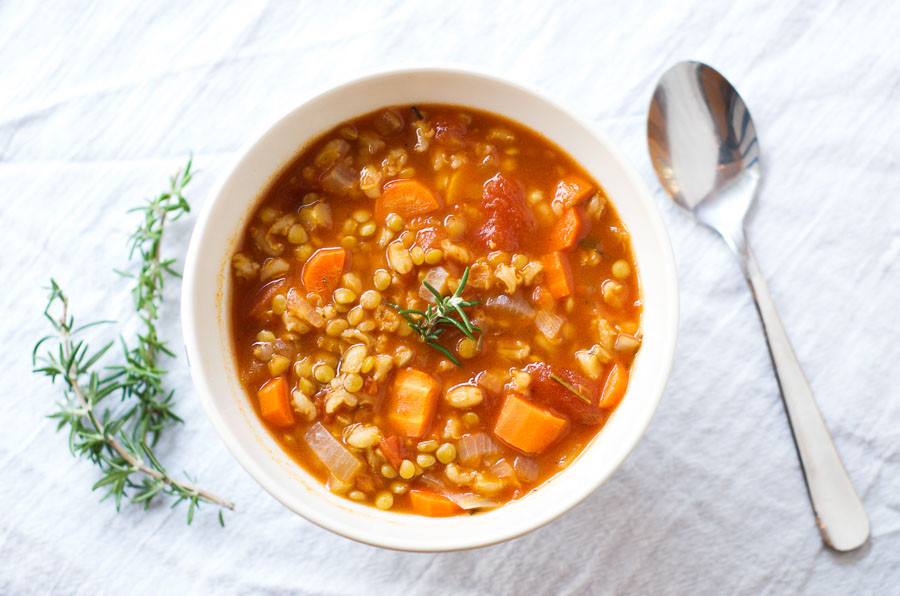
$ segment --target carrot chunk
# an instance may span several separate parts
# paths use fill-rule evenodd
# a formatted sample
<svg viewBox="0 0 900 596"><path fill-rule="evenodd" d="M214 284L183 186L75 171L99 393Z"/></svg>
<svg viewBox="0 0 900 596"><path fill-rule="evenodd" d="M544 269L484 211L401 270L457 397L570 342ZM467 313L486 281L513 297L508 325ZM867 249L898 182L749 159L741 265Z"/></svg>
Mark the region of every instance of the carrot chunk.
<svg viewBox="0 0 900 596"><path fill-rule="evenodd" d="M621 365L616 363L610 371L603 388L599 405L603 408L613 408L620 402L626 391L629 378L629 372Z"/></svg>
<svg viewBox="0 0 900 596"><path fill-rule="evenodd" d="M319 248L305 263L301 276L302 281L307 291L316 293L324 297L328 297L338 285L347 260L347 252L343 247Z"/></svg>
<svg viewBox="0 0 900 596"><path fill-rule="evenodd" d="M375 214L378 219L384 220L388 214L395 213L404 218L409 218L429 213L439 208L440 204L434 193L423 184L415 180L407 179L396 179L385 184L382 195L376 201Z"/></svg>
<svg viewBox="0 0 900 596"><path fill-rule="evenodd" d="M294 424L294 414L289 402L287 381L282 375L266 382L259 390L257 395L262 417L271 424L277 427L286 427Z"/></svg>
<svg viewBox="0 0 900 596"><path fill-rule="evenodd" d="M554 198L552 202L554 206L559 205L566 208L578 205L584 201L589 195L593 188L592 184L588 181L581 177L576 175L570 175L565 177L558 182Z"/></svg>
<svg viewBox="0 0 900 596"><path fill-rule="evenodd" d="M430 426L435 412L440 386L439 381L425 372L411 368L404 368L397 372L388 400L386 418L395 432L404 436L417 438L423 436Z"/></svg>
<svg viewBox="0 0 900 596"><path fill-rule="evenodd" d="M463 510L447 497L431 491L420 489L413 489L409 491L410 502L413 512L419 515L434 517L443 517L455 515Z"/></svg>
<svg viewBox="0 0 900 596"><path fill-rule="evenodd" d="M567 251L573 249L581 239L583 237L584 227L583 219L578 208L570 207L565 210L560 218L554 225L551 231L547 248L551 251Z"/></svg>
<svg viewBox="0 0 900 596"><path fill-rule="evenodd" d="M544 255L543 260L545 276L547 288L553 298L558 299L571 295L574 290L574 282L571 267L569 263L568 258L564 253L557 251Z"/></svg>
<svg viewBox="0 0 900 596"><path fill-rule="evenodd" d="M542 452L561 435L568 425L568 421L530 402L515 394L509 394L502 405L501 410L494 427L495 436L511 446L525 453L533 454Z"/></svg>

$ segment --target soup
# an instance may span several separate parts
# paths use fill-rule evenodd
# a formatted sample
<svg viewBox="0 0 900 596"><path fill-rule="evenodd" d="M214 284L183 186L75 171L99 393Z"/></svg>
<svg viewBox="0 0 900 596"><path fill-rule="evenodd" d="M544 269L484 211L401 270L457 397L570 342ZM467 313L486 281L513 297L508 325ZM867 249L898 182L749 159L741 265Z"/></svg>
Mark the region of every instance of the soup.
<svg viewBox="0 0 900 596"><path fill-rule="evenodd" d="M492 509L523 496L570 464L597 434L625 394L633 360L641 342L641 295L629 235L600 185L559 148L535 132L498 115L456 106L421 105L387 107L336 126L301 152L265 190L232 258L233 295L230 309L237 366L251 403L282 449L335 493L386 510L430 516L446 516Z"/></svg>

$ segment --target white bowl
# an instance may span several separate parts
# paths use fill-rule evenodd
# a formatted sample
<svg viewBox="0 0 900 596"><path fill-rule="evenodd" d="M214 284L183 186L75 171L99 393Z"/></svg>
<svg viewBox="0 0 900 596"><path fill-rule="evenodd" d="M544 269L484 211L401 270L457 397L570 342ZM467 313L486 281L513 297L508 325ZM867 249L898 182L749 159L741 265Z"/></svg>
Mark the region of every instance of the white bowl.
<svg viewBox="0 0 900 596"><path fill-rule="evenodd" d="M386 72L356 79L309 99L275 123L248 147L200 211L186 259L182 300L182 326L193 380L204 408L218 434L241 465L282 504L316 524L354 540L389 548L416 551L447 551L487 545L516 537L546 524L579 503L613 473L642 437L662 396L673 358L678 324L677 276L670 243L661 217L643 180L605 136L553 101L530 89L492 76L454 68L415 68ZM429 102L464 105L501 114L533 128L563 148L602 184L630 232L643 294L643 343L635 362L626 396L602 429L574 463L526 496L495 510L472 516L432 518L383 511L336 496L291 460L263 427L239 382L233 355L228 307L231 291L228 261L262 190L306 143L343 121L387 105Z"/></svg>

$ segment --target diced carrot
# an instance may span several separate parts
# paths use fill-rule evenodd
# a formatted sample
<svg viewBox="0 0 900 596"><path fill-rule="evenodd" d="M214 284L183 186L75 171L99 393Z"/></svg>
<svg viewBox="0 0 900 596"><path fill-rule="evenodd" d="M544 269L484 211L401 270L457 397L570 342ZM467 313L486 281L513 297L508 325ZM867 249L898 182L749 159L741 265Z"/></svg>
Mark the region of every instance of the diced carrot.
<svg viewBox="0 0 900 596"><path fill-rule="evenodd" d="M573 249L582 238L584 229L583 219L578 207L570 207L565 210L560 218L554 225L551 231L548 244L547 249L551 251L567 251Z"/></svg>
<svg viewBox="0 0 900 596"><path fill-rule="evenodd" d="M383 439L378 443L382 453L394 469L398 470L403 460L409 458L408 450L404 444L402 438L396 434Z"/></svg>
<svg viewBox="0 0 900 596"><path fill-rule="evenodd" d="M544 266L545 277L547 288L554 299L559 299L571 295L574 290L574 282L570 264L566 254L557 251L546 254L542 259Z"/></svg>
<svg viewBox="0 0 900 596"><path fill-rule="evenodd" d="M415 180L407 179L399 179L388 182L384 187L383 192L376 202L375 213L377 218L384 220L388 214L395 213L405 218L409 218L429 213L439 208L440 204L434 193L423 184Z"/></svg>
<svg viewBox="0 0 900 596"><path fill-rule="evenodd" d="M528 401L516 394L512 393L506 397L494 427L495 436L511 446L525 453L533 454L541 452L558 439L568 425L568 421Z"/></svg>
<svg viewBox="0 0 900 596"><path fill-rule="evenodd" d="M539 307L548 310L552 310L554 306L555 302L553 297L550 293L547 288L542 285L536 285L532 293L532 302Z"/></svg>
<svg viewBox="0 0 900 596"><path fill-rule="evenodd" d="M443 517L455 515L463 510L447 497L431 491L420 489L411 489L409 493L410 502L413 512L419 515L431 517Z"/></svg>
<svg viewBox="0 0 900 596"><path fill-rule="evenodd" d="M259 390L257 395L262 417L271 424L278 427L286 427L294 424L294 414L289 402L287 382L282 375L266 382Z"/></svg>
<svg viewBox="0 0 900 596"><path fill-rule="evenodd" d="M629 378L629 372L621 365L616 363L610 371L603 388L599 405L603 408L613 408L620 402L626 391Z"/></svg>
<svg viewBox="0 0 900 596"><path fill-rule="evenodd" d="M269 311L271 307L272 298L279 292L283 290L287 282L286 278L281 278L268 283L257 291L253 296L251 300L251 305L248 309L252 316L258 318L264 318L265 313Z"/></svg>
<svg viewBox="0 0 900 596"><path fill-rule="evenodd" d="M386 418L395 432L404 436L417 438L423 436L430 427L435 412L440 386L439 381L425 372L411 368L404 368L397 372L388 400Z"/></svg>
<svg viewBox="0 0 900 596"><path fill-rule="evenodd" d="M563 207L572 207L582 203L593 189L593 185L582 177L577 175L570 175L565 177L558 182L554 198L552 202L554 206L559 205Z"/></svg>
<svg viewBox="0 0 900 596"><path fill-rule="evenodd" d="M328 298L338 285L347 260L347 252L343 247L319 248L305 263L301 276L304 286L308 292L313 292Z"/></svg>

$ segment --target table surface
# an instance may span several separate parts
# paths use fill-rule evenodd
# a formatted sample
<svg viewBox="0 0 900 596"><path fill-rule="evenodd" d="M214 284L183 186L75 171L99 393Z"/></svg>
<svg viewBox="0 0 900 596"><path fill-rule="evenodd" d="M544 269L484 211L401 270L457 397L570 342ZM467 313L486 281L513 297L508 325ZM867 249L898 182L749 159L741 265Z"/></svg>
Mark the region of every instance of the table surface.
<svg viewBox="0 0 900 596"><path fill-rule="evenodd" d="M900 3L684 2L574 3L504 2L484 11L478 3L30 2L0 1L0 218L4 243L0 367L6 373L0 410L0 592L124 593L177 592L436 593L896 593L900 586L900 356L898 329L900 234ZM667 222L680 271L681 319L677 356L664 399L645 437L619 471L579 506L552 524L517 540L480 550L436 555L393 552L355 543L312 525L275 502L239 467L216 436L194 397L183 358L169 364L183 424L171 431L159 451L171 469L186 469L238 503L224 530L204 509L187 529L183 509L123 507L120 513L89 490L97 471L67 454L66 439L47 418L59 391L29 372L31 345L47 329L40 317L49 276L62 283L81 319L113 318L135 327L127 288L111 269L128 267L125 244L137 220L125 210L162 188L192 150L199 172L188 193L197 208L251 134L312 91L366 70L409 61L472 64L539 87L601 126L639 168ZM740 270L721 241L670 204L657 184L646 153L645 117L654 82L668 66L681 59L705 60L730 77L752 110L763 149L765 184L748 225L750 238L823 413L871 517L872 540L857 552L839 555L823 547L816 529L759 324ZM161 332L176 345L180 343L177 283L169 284ZM194 221L189 217L171 226L164 250L182 256Z"/></svg>

